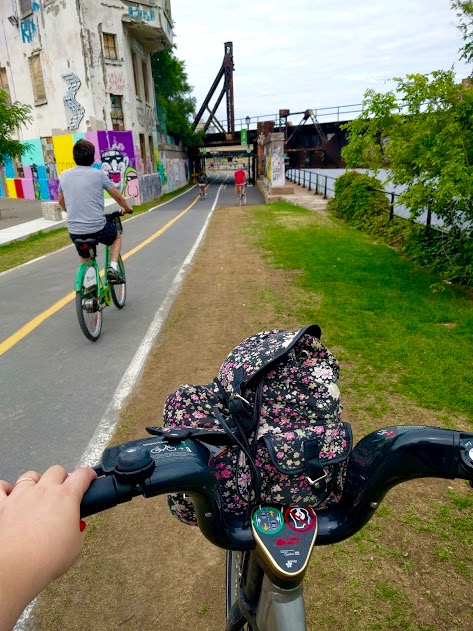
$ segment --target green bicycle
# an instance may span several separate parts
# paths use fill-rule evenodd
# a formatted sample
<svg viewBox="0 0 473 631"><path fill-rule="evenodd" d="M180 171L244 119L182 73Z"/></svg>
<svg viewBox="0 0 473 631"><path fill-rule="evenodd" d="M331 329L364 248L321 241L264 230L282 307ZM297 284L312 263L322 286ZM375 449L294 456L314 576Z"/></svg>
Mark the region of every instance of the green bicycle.
<svg viewBox="0 0 473 631"><path fill-rule="evenodd" d="M101 335L103 316L103 309L113 303L119 310L124 307L126 300L126 280L124 264L121 256L119 257L118 264L120 274L123 279L121 283L117 284L109 282L106 272L102 280L98 264L96 259L98 240L91 238L87 239L76 239L74 243L84 251L83 258L90 257L90 261L81 264L76 274L74 287L76 292L76 307L77 315L82 332L90 341L96 341ZM106 215L106 221L115 221L119 234L123 232L122 224L120 219L121 213L117 211ZM110 255L109 246L105 246L105 271L110 267Z"/></svg>

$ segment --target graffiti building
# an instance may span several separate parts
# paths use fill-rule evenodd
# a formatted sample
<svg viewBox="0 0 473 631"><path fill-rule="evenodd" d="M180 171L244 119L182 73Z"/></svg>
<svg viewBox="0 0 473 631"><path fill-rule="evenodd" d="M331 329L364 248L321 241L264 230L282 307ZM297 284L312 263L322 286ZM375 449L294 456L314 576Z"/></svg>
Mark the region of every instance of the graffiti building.
<svg viewBox="0 0 473 631"><path fill-rule="evenodd" d="M141 181L147 190L157 185L142 179L170 169L159 163L159 153L154 86L151 73L150 54L171 47L173 42L171 0L107 1L95 0L1 0L0 5L0 89L6 91L11 102L18 101L32 106L32 122L20 130L20 139L27 147L21 159L4 165L2 194L17 197L57 199L58 177L63 170L72 166L72 146L77 139L84 137L92 141L96 147L96 168L103 168L124 192L131 191L138 200ZM185 176L184 166L178 168Z"/></svg>

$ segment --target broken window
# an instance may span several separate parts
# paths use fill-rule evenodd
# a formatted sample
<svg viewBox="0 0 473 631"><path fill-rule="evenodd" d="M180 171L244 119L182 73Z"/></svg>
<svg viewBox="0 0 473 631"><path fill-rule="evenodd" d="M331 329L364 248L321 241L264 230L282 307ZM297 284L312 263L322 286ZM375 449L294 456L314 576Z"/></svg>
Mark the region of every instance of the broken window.
<svg viewBox="0 0 473 631"><path fill-rule="evenodd" d="M110 94L111 104L111 111L112 129L116 131L125 131L124 121L124 117L122 100L122 96L118 95L114 95Z"/></svg>
<svg viewBox="0 0 473 631"><path fill-rule="evenodd" d="M33 55L28 59L31 78L35 103L42 103L46 102L46 94L43 75L41 63L40 54L38 53Z"/></svg>
<svg viewBox="0 0 473 631"><path fill-rule="evenodd" d="M146 61L142 61L142 70L143 78L144 92L145 100L148 104L150 102L149 98L149 94L148 73L148 69Z"/></svg>
<svg viewBox="0 0 473 631"><path fill-rule="evenodd" d="M6 67L0 67L0 90L3 90L7 95L7 106L11 106L11 97L10 90L8 82L7 71Z"/></svg>
<svg viewBox="0 0 473 631"><path fill-rule="evenodd" d="M118 58L116 44L116 34L103 33L103 37L104 55L105 59L113 60L117 60Z"/></svg>

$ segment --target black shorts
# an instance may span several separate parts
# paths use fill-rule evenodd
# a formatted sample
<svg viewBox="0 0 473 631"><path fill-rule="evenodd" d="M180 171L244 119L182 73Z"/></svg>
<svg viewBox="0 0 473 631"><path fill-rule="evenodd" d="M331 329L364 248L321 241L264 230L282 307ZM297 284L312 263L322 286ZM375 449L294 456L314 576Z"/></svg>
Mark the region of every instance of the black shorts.
<svg viewBox="0 0 473 631"><path fill-rule="evenodd" d="M94 233L80 234L80 235L69 233L70 237L73 242L77 239L88 239L90 238L98 240L100 244L101 243L108 246L112 245L116 239L118 234L117 227L114 221L107 221L104 227L99 231ZM83 256L83 252L81 252L80 248L76 246L79 256Z"/></svg>

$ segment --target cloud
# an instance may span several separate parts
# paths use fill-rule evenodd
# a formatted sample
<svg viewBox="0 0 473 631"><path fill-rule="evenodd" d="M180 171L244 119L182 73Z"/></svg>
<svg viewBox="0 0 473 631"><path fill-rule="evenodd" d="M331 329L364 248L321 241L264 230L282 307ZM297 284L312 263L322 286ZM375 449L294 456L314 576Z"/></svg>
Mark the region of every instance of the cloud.
<svg viewBox="0 0 473 631"><path fill-rule="evenodd" d="M185 61L190 83L194 86L198 109L207 95L223 61L224 42L232 41L234 49L234 93L236 118L278 113L279 108L288 107L291 111L360 103L367 87L383 92L389 89L389 79L411 73L427 73L437 69L449 69L454 63L459 80L469 74L468 68L458 61L458 50L462 44L461 35L455 26L456 18L448 0L353 0L326 2L319 0L293 0L289 3L278 0L242 0L232 5L205 0L176 0L172 5L177 47L176 55ZM219 118L226 119L226 111L223 103L218 110Z"/></svg>

